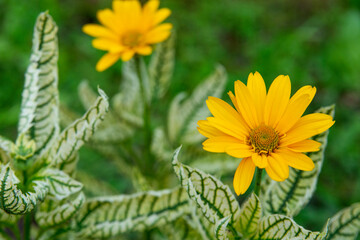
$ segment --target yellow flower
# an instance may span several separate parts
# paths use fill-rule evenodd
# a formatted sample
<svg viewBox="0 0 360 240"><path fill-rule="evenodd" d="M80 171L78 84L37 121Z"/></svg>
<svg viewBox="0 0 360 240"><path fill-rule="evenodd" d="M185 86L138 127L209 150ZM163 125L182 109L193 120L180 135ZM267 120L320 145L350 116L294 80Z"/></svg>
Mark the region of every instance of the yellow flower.
<svg viewBox="0 0 360 240"><path fill-rule="evenodd" d="M321 144L309 138L327 130L334 124L332 117L326 114L314 113L301 117L312 100L316 91L316 87L305 86L300 89L290 98L291 88L290 77L281 75L274 80L267 93L264 81L260 74L257 72L249 75L247 85L238 80L235 84L235 94L228 92L235 109L222 100L214 97L209 97L206 103L213 117L198 121L198 131L208 139L202 143L204 150L211 152L224 152L234 157L242 159L235 173L233 184L235 191L238 195L245 193L251 183L256 167L266 170L271 179L278 181L283 181L289 177L289 166L300 170L309 171L315 167L313 161L303 153L318 151Z"/></svg>
<svg viewBox="0 0 360 240"><path fill-rule="evenodd" d="M135 54L146 55L151 54L152 50L151 45L165 40L169 37L172 26L170 23L159 24L163 21L170 15L171 11L166 8L158 9L159 5L159 0L150 0L142 7L138 0L114 0L112 4L113 10L109 9L100 10L97 14L98 19L102 25L94 24L87 24L83 27L83 31L87 34L97 38L92 41L93 47L102 50L108 51L98 62L96 66L97 71L103 71L114 64L120 58L124 61L130 60Z"/></svg>

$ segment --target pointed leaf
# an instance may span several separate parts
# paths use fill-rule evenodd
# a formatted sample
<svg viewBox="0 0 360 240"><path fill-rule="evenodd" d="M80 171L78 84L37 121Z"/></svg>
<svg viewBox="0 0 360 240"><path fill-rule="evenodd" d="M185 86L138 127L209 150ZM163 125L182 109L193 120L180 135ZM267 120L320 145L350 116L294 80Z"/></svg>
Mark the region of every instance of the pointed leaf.
<svg viewBox="0 0 360 240"><path fill-rule="evenodd" d="M57 32L57 26L49 14L45 12L40 14L37 19L34 31L32 54L30 60L31 62L25 75L25 84L22 96L21 110L18 129L18 133L25 133L31 139L35 140L37 149L35 153L39 153L44 149L52 144L59 132L58 105L59 102L57 84L58 86L58 76L57 63L58 57Z"/></svg>
<svg viewBox="0 0 360 240"><path fill-rule="evenodd" d="M52 159L52 163L55 167L68 173L72 173L74 170L73 162L75 161L77 152L80 148L93 134L98 124L100 123L108 109L109 104L108 103L107 97L103 91L100 88L99 91L100 97L98 97L94 105L85 113L83 117L77 120L71 125L66 128L61 134L58 138L56 144L52 148L49 155Z"/></svg>
<svg viewBox="0 0 360 240"><path fill-rule="evenodd" d="M206 100L209 96L220 97L224 90L224 86L227 78L226 71L222 66L218 65L214 73L210 76L206 80L196 87L191 96L181 103L180 102L184 95L178 95L171 104L168 116L168 130L169 138L172 143L185 143L189 144L196 143L202 140L204 138L198 132L196 128L198 119L204 119L210 115L210 113L206 105Z"/></svg>
<svg viewBox="0 0 360 240"><path fill-rule="evenodd" d="M174 41L175 37L173 32L170 37L165 41L157 45L151 59L149 67L149 76L151 88L152 88L154 93L154 97L159 98L163 97L167 90L170 84L170 79L172 75L174 66L175 57Z"/></svg>
<svg viewBox="0 0 360 240"><path fill-rule="evenodd" d="M192 213L191 217L193 218L187 220L191 226L195 226L193 227L198 231L201 236L203 240L215 240L216 238L214 232L215 234L215 224L212 223L205 217L200 208L197 207L194 202L190 202L189 204L192 209Z"/></svg>
<svg viewBox="0 0 360 240"><path fill-rule="evenodd" d="M236 232L232 225L239 220L240 208L236 199L229 187L216 178L197 169L192 168L178 162L178 156L180 148L175 151L172 163L176 174L180 180L181 184L187 191L190 198L195 201L197 205L201 210L206 218L212 223L215 224L225 217L230 216L229 227L234 234Z"/></svg>
<svg viewBox="0 0 360 240"><path fill-rule="evenodd" d="M259 198L253 193L250 197L244 204L240 212L239 229L240 233L242 233L243 237L247 238L250 237L256 233L259 223L261 215L261 206Z"/></svg>
<svg viewBox="0 0 360 240"><path fill-rule="evenodd" d="M38 225L42 228L47 228L56 226L64 223L74 217L75 215L80 209L85 201L85 196L82 192L73 200L68 199L58 203L54 206L55 201L51 201L52 203L51 208L46 204L42 204L40 209L36 213L35 218Z"/></svg>
<svg viewBox="0 0 360 240"><path fill-rule="evenodd" d="M333 217L330 220L328 227L328 233L327 240L354 240L360 231L360 203L355 203L349 207L344 209L339 212Z"/></svg>
<svg viewBox="0 0 360 240"><path fill-rule="evenodd" d="M326 233L313 232L309 231L298 225L290 218L285 216L279 215L269 215L271 216L264 217L261 221L259 226L259 230L257 234L253 239L283 239L299 239L306 240L304 239L313 240L321 240L325 238Z"/></svg>
<svg viewBox="0 0 360 240"><path fill-rule="evenodd" d="M103 238L115 236L121 233L129 231L140 231L168 224L188 212L188 199L185 190L181 188L177 188L172 190L154 191L144 192L131 195L123 195L111 197L101 197L88 200L81 211L77 218L77 224L79 231L77 236L87 238Z"/></svg>
<svg viewBox="0 0 360 240"><path fill-rule="evenodd" d="M223 218L218 221L215 227L215 235L218 240L227 240L229 239L228 234L231 234L231 232L227 230L227 226L231 218L231 216L228 216Z"/></svg>
<svg viewBox="0 0 360 240"><path fill-rule="evenodd" d="M262 185L261 198L263 208L267 214L274 213L279 213L294 216L309 202L315 190L318 177L319 176L324 158L324 154L327 143L328 130L327 131L314 137L312 139L321 143L320 151L306 154L312 159L315 164L315 168L311 171L303 171L291 168L290 171L289 178L282 182L273 181L267 176L266 183ZM334 117L334 105L329 107L322 108L317 112L328 114Z"/></svg>
<svg viewBox="0 0 360 240"><path fill-rule="evenodd" d="M26 192L25 193L17 186L20 182L11 168L7 165L0 165L0 208L6 212L12 214L25 214L32 211L35 207L39 201L43 201L49 190L49 186L47 182L39 180L34 180L32 183L32 191Z"/></svg>
<svg viewBox="0 0 360 240"><path fill-rule="evenodd" d="M49 186L49 195L50 195L59 200L69 197L69 196L78 192L82 189L83 185L79 182L73 179L68 175L62 171L57 169L53 169L49 168L51 169L46 169L35 175L34 179L39 180L47 181Z"/></svg>

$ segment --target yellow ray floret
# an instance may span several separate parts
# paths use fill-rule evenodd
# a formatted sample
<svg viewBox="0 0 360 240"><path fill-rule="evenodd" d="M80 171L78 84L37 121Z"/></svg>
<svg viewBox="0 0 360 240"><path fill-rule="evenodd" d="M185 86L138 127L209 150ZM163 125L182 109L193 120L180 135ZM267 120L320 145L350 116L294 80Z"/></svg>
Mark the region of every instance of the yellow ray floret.
<svg viewBox="0 0 360 240"><path fill-rule="evenodd" d="M114 0L112 9L106 9L98 11L97 17L101 25L95 24L88 24L84 25L83 30L85 33L96 38L92 43L93 47L101 50L108 51L98 62L96 66L97 71L103 71L111 66L120 59L123 61L129 61L135 54L144 55L148 55L152 53L152 45L166 40L170 35L172 27L171 23L161 23L171 14L170 10L166 8L158 9L159 5L159 0L149 0L143 7L138 0Z"/></svg>
<svg viewBox="0 0 360 240"><path fill-rule="evenodd" d="M233 104L234 108L224 101L214 97L209 97L206 103L213 116L198 122L198 131L208 139L203 142L203 149L210 152L223 152L237 158L243 158L236 170L233 183L235 191L238 195L245 193L252 181L256 167L266 170L267 174L275 181L283 181L289 177L289 166L300 170L311 171L314 167L313 161L303 153L318 151L321 144L309 138L325 131L334 124L332 117L321 113L315 113L302 116L315 95L316 87L305 86L300 89L290 98L291 90L291 83L289 77L281 75L274 80L267 92L264 80L259 73L250 74L246 85L239 80L235 82L235 96L230 90L228 94Z"/></svg>

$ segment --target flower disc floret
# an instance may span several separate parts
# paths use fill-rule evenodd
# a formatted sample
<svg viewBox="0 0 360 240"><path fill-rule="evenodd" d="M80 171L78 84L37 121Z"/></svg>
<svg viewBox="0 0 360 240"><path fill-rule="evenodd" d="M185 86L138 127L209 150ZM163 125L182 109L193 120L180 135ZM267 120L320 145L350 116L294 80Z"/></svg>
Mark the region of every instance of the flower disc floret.
<svg viewBox="0 0 360 240"><path fill-rule="evenodd" d="M253 148L256 153L261 154L265 154L269 155L269 153L274 151L274 150L278 148L279 140L279 134L271 127L265 125L261 125L257 127L253 129L252 129L249 135L249 143Z"/></svg>

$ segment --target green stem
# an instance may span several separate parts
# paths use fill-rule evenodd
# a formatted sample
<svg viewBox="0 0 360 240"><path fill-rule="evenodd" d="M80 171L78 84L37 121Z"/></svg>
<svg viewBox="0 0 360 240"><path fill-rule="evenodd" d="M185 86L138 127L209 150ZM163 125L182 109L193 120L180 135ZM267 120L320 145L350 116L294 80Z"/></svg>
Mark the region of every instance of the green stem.
<svg viewBox="0 0 360 240"><path fill-rule="evenodd" d="M25 215L24 220L24 240L30 240L30 233L31 227L32 215L33 214L29 213Z"/></svg>
<svg viewBox="0 0 360 240"><path fill-rule="evenodd" d="M146 92L144 80L142 77L140 64L141 64L140 60L141 60L139 55L135 55L135 64L137 75L139 79L140 88L144 109L143 117L144 125L144 132L145 156L146 160L147 158L147 163L150 163L151 159L151 150L150 152L152 135L151 129L150 114L150 104L147 98L147 94ZM146 170L147 168L149 166L146 166Z"/></svg>
<svg viewBox="0 0 360 240"><path fill-rule="evenodd" d="M257 168L256 175L256 179L254 192L258 197L259 195L261 185L262 175L263 169Z"/></svg>

